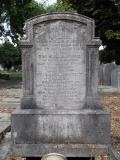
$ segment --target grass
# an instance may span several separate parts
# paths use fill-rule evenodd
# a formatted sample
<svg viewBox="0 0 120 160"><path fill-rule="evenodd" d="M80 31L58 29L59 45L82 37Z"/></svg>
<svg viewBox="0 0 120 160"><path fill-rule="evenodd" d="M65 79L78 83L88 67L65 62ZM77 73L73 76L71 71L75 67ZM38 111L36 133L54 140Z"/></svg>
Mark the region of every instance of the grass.
<svg viewBox="0 0 120 160"><path fill-rule="evenodd" d="M22 72L10 72L6 74L10 75L9 76L11 81L12 80L15 80L22 79Z"/></svg>
<svg viewBox="0 0 120 160"><path fill-rule="evenodd" d="M20 71L16 71L18 72L3 72L0 74L9 75L9 79L12 80L18 80L22 79L22 72Z"/></svg>

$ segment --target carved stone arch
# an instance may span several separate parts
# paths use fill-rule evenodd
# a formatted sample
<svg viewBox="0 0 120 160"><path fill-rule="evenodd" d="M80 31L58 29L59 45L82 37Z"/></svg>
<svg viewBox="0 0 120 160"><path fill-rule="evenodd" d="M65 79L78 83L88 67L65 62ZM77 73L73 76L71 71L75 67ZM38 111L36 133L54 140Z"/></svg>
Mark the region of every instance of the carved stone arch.
<svg viewBox="0 0 120 160"><path fill-rule="evenodd" d="M94 20L88 17L75 13L71 13L67 12L69 13L65 12L67 13L60 13L46 14L34 17L30 19L28 19L25 23L24 29L26 32L26 39L21 40L20 43L22 45L28 44L29 45L30 43L30 46L33 38L33 26L39 23L46 22L46 21L61 20L69 20L75 22L75 21L85 25L87 25L88 30L91 32L91 39L94 38L94 29L95 23L94 25Z"/></svg>

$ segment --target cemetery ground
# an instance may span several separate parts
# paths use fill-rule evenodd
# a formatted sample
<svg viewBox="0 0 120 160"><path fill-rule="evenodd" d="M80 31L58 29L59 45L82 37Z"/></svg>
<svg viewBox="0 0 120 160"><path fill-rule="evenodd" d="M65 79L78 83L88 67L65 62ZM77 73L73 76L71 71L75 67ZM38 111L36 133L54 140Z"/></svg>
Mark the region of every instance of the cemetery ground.
<svg viewBox="0 0 120 160"><path fill-rule="evenodd" d="M15 79L11 79L13 80L0 80L0 124L1 128L0 128L2 133L0 135L0 157L3 157L3 159L2 160L6 159L4 157L7 156L8 156L8 152L10 144L10 117L11 113L15 110L16 107L19 107L20 103L20 97L22 93L21 88L22 84L21 80ZM100 98L103 105L108 111L112 113L112 119L111 123L112 129L112 143L114 148L120 153L120 93L100 93Z"/></svg>

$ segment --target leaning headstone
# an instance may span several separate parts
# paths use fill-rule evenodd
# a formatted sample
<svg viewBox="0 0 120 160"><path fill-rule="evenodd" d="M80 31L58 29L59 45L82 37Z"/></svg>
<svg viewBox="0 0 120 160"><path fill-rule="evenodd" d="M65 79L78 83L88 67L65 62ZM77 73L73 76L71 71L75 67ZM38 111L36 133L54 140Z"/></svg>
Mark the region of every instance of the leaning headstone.
<svg viewBox="0 0 120 160"><path fill-rule="evenodd" d="M56 13L52 14L48 14L32 18L25 23L27 38L20 41L22 55L23 71L23 96L20 109L15 111L12 115L12 155L24 157L42 157L42 155L50 153L59 153L64 155L67 157L89 157L103 154L107 152L110 144L110 114L103 110L103 109L99 102L97 94L98 52L98 48L101 44L100 38L94 38L94 20L90 18L77 14L63 13Z"/></svg>
<svg viewBox="0 0 120 160"><path fill-rule="evenodd" d="M114 87L118 89L120 92L120 66L117 67L117 68L112 71L111 76L111 83L112 87Z"/></svg>

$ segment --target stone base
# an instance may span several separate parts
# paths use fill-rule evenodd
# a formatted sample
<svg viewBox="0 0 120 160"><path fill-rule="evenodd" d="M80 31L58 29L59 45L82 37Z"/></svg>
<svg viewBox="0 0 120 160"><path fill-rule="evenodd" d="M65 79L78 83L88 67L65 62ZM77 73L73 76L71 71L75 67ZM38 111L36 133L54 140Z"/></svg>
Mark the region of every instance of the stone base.
<svg viewBox="0 0 120 160"><path fill-rule="evenodd" d="M107 145L103 145L85 144L16 144L12 145L12 156L21 157L41 157L46 154L49 153L59 153L65 155L67 157L94 157L102 155L105 155L109 153L109 146Z"/></svg>
<svg viewBox="0 0 120 160"><path fill-rule="evenodd" d="M108 147L110 143L110 114L104 111L96 110L71 111L67 110L61 111L44 111L36 109L24 109L20 110L16 110L12 115L12 127L11 125L12 131L12 156L31 157L41 157L45 154L47 154L51 152L55 152L60 153L68 157L88 157L98 155L100 155L108 152Z"/></svg>
<svg viewBox="0 0 120 160"><path fill-rule="evenodd" d="M93 157L67 157L67 160L95 160L95 158ZM41 160L43 158L41 157L26 157L26 160Z"/></svg>

